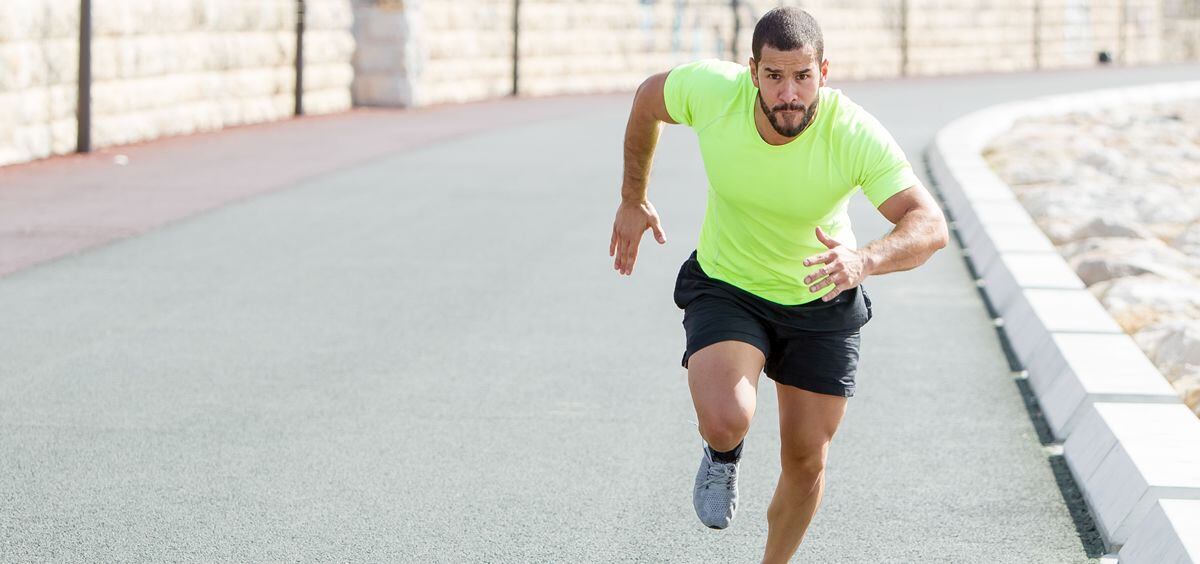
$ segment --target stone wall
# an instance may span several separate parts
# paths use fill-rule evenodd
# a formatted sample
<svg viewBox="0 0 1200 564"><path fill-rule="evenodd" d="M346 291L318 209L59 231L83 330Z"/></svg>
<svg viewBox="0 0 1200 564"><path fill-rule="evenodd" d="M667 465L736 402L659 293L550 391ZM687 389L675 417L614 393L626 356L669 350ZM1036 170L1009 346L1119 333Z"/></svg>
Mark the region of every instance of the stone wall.
<svg viewBox="0 0 1200 564"><path fill-rule="evenodd" d="M908 46L906 75L934 75L986 71L1018 71L1032 68L1034 56L1034 17L1032 0L1010 0L1006 2L941 0L915 0L909 2L907 21L907 40Z"/></svg>
<svg viewBox="0 0 1200 564"><path fill-rule="evenodd" d="M93 142L97 147L291 117L294 110L296 0L110 0L95 3L93 25ZM337 0L306 0L304 111L312 115L349 109L354 42L351 33L352 15L348 2Z"/></svg>
<svg viewBox="0 0 1200 564"><path fill-rule="evenodd" d="M435 103L461 102L505 96L512 92L513 39L512 24L513 4L512 0L457 0L453 2L438 0L354 0L355 19L354 33L359 45L354 57L355 72L353 92L355 105L420 106Z"/></svg>
<svg viewBox="0 0 1200 564"><path fill-rule="evenodd" d="M0 165L24 161L73 150L76 143L76 113L78 61L78 4L53 0L5 0L0 3Z"/></svg>
<svg viewBox="0 0 1200 564"><path fill-rule="evenodd" d="M687 61L712 57L748 61L753 24L764 11L781 3L810 9L822 24L833 77L856 79L1095 66L1098 52L1109 52L1120 65L1200 59L1200 0L739 0L736 11L731 0L519 0L517 84L513 83L514 0L307 0L305 51L305 110L313 114L345 110L353 103L361 105L417 106L496 98L518 91L521 95L548 95L630 90L647 76ZM93 24L93 145L99 147L287 117L293 107L296 0L96 0ZM75 148L78 44L78 0L0 0L0 165L69 152Z"/></svg>
<svg viewBox="0 0 1200 564"><path fill-rule="evenodd" d="M711 57L729 58L734 17L728 0L593 0L521 0L519 12L519 92L524 95L590 93L633 89L648 75L690 60ZM453 3L434 0L355 0L356 33L360 46L356 54L355 103L363 105L420 105L476 100L508 95L513 91L513 0L459 0Z"/></svg>
<svg viewBox="0 0 1200 564"><path fill-rule="evenodd" d="M687 61L710 57L748 61L753 27L760 15L775 5L800 5L814 14L822 25L832 74L838 78L878 78L1095 66L1100 52L1106 52L1120 65L1196 59L1184 45L1200 42L1199 15L1167 18L1191 0L741 0L736 10L730 0L520 0L517 91L525 96L630 90L647 76ZM355 0L360 42L355 90L357 103L407 106L481 99L512 93L512 0L464 0L452 3L429 0Z"/></svg>
<svg viewBox="0 0 1200 564"><path fill-rule="evenodd" d="M535 95L632 90L648 76L685 62L706 58L729 58L734 20L729 0L650 1L606 0L587 2L579 0L522 0L520 11L519 90L521 94Z"/></svg>
<svg viewBox="0 0 1200 564"><path fill-rule="evenodd" d="M887 78L901 75L903 55L902 12L900 0L824 0L817 2L788 2L784 4L801 6L813 14L822 28L825 45L825 57L830 60L830 75L841 79ZM739 48L743 50L743 60L750 57L751 36L759 14L744 19L742 25L745 32ZM764 11L774 5L768 2L758 2Z"/></svg>
<svg viewBox="0 0 1200 564"><path fill-rule="evenodd" d="M1195 61L1200 59L1200 0L1165 0L1163 10L1163 61L1168 62Z"/></svg>
<svg viewBox="0 0 1200 564"><path fill-rule="evenodd" d="M941 75L974 72L1003 72L1096 65L1098 52L1107 51L1123 63L1161 62L1161 43L1164 32L1161 0L859 0L847 1L820 0L802 2L784 1L779 4L803 6L819 20L825 34L826 54L840 77L859 78ZM759 2L767 10L775 2ZM753 18L744 24L752 30Z"/></svg>
<svg viewBox="0 0 1200 564"><path fill-rule="evenodd" d="M93 2L92 95L93 147L101 147L290 117L294 109L296 0L105 0ZM75 0L5 0L0 3L0 165L74 151L76 145L76 111L78 68L79 1ZM311 115L349 109L354 39L350 31L353 19L349 0L306 0L304 110Z"/></svg>

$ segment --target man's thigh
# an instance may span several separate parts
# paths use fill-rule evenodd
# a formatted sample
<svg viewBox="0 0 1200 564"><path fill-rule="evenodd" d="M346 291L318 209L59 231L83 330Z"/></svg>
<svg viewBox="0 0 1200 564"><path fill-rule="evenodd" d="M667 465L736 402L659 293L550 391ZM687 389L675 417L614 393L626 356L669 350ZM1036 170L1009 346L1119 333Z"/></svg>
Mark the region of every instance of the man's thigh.
<svg viewBox="0 0 1200 564"><path fill-rule="evenodd" d="M835 434L844 416L848 403L848 397L817 393L781 383L776 383L779 411L781 446L781 453L785 458L802 459L819 459L823 464L828 445Z"/></svg>
<svg viewBox="0 0 1200 564"><path fill-rule="evenodd" d="M743 341L727 340L708 345L692 354L688 364L688 382L695 406L702 419L728 422L752 417L755 407L759 377L765 362L765 355L756 347Z"/></svg>

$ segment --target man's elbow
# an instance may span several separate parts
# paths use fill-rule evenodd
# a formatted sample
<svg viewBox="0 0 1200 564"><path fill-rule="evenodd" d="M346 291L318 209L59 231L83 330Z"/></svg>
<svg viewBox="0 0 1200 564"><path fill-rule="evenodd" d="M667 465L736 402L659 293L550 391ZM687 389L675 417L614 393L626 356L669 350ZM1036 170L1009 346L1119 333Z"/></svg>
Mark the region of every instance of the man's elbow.
<svg viewBox="0 0 1200 564"><path fill-rule="evenodd" d="M940 207L933 205L915 205L913 209L904 215L912 217L914 226L919 226L914 231L921 234L919 238L925 251L925 259L931 257L933 253L946 247L949 243L948 225L945 216Z"/></svg>
<svg viewBox="0 0 1200 564"><path fill-rule="evenodd" d="M948 225L943 212L939 209L935 208L932 213L933 233L933 238L932 243L934 252L944 248L949 244L949 238Z"/></svg>
<svg viewBox="0 0 1200 564"><path fill-rule="evenodd" d="M654 78L654 75L648 77L639 84L635 91L635 98L642 96L645 91L651 86L651 82Z"/></svg>

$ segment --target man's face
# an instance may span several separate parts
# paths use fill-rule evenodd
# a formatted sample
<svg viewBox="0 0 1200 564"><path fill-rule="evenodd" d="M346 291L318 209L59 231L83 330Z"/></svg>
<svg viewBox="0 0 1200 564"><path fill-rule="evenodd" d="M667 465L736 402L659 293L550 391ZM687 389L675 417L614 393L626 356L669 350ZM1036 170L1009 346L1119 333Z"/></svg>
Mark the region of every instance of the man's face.
<svg viewBox="0 0 1200 564"><path fill-rule="evenodd" d="M824 86L828 69L828 62L818 60L813 49L809 47L788 51L781 51L765 44L761 51L761 61L749 60L754 85L759 88L759 103L768 120L777 133L785 137L796 137L808 126L816 112L819 87Z"/></svg>

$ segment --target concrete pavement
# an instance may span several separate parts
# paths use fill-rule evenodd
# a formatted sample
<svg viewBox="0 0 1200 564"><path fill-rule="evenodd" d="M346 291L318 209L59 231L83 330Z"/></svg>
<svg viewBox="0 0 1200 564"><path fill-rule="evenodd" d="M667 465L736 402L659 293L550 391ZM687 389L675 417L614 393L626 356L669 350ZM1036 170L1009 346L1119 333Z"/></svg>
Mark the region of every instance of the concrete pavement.
<svg viewBox="0 0 1200 564"><path fill-rule="evenodd" d="M765 513L778 472L778 430L771 382L761 380L759 410L743 456L743 508L731 529L704 529L692 512L689 489L701 451L683 368L681 314L669 299L675 272L694 245L703 211L705 177L691 132L670 127L662 140L649 195L663 217L669 245L646 244L633 278L615 276L606 250L620 179L621 140L630 99L620 96L560 99L561 114L365 155L339 145L373 130L369 119L332 135L291 130L289 140L329 159L253 198L212 201L141 234L0 277L0 400L0 561L161 560L394 560L420 562L757 561L766 539ZM920 270L868 280L877 316L865 329L859 392L830 451L827 497L796 560L810 562L1084 562L1099 556L1097 542L1053 456L1047 453L957 248L947 248ZM923 148L939 125L972 108L1029 95L1177 78L1195 66L837 84L889 126L920 170ZM288 153L247 150L193 163L184 138L176 148L75 177L120 193L118 175L154 166L163 187L212 170L272 170ZM861 241L881 236L888 224L859 197L851 214ZM48 160L34 176L53 186L59 169ZM470 107L425 112L453 123Z"/></svg>

